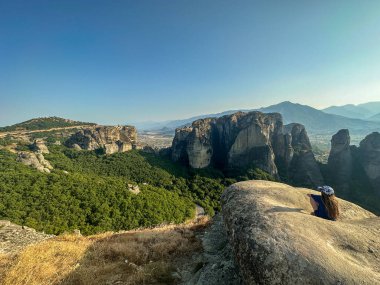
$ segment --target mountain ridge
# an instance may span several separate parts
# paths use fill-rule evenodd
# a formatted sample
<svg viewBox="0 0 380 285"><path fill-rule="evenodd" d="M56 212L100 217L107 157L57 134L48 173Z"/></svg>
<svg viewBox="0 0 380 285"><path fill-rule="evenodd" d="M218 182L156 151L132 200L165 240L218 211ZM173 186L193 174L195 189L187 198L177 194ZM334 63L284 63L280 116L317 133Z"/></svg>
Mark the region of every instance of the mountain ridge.
<svg viewBox="0 0 380 285"><path fill-rule="evenodd" d="M326 134L331 135L344 128L348 128L352 134L356 134L363 135L371 132L380 130L380 126L376 122L353 118L350 118L339 115L329 114L309 106L291 102L289 101L285 101L277 104L255 109L230 110L213 114L208 114L196 116L186 119L166 121L154 128L145 130L169 133L169 132L173 133L176 128L189 125L194 121L198 119L207 118L220 117L232 114L238 111L248 112L253 111L259 111L265 113L280 113L283 117L285 124L294 123L300 123L304 125L310 134Z"/></svg>
<svg viewBox="0 0 380 285"><path fill-rule="evenodd" d="M55 116L48 117L43 117L33 118L29 120L19 123L14 124L9 126L0 127L0 132L23 131L45 130L53 128L66 127L89 125L89 126L96 125L96 123L85 122L77 121L69 119L62 118Z"/></svg>
<svg viewBox="0 0 380 285"><path fill-rule="evenodd" d="M353 118L368 120L372 120L372 116L373 116L380 113L380 101L371 101L373 102L369 102L355 105L356 104L349 104L338 106L331 106L321 110L323 111L330 114L341 115L346 117Z"/></svg>

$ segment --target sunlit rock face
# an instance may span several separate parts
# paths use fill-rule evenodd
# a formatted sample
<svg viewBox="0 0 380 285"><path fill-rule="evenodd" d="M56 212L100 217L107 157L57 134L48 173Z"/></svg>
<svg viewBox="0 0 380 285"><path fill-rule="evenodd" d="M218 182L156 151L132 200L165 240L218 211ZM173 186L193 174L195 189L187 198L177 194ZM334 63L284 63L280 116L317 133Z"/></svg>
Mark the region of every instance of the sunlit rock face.
<svg viewBox="0 0 380 285"><path fill-rule="evenodd" d="M320 218L310 214L313 210L308 194L321 195L317 191L303 188L296 188L280 183L256 180L236 183L225 190L221 198L223 222L232 251L244 284L307 284L311 285L328 284L380 284L380 227L380 218L358 206L342 199L338 199L341 211L339 221L332 221Z"/></svg>
<svg viewBox="0 0 380 285"><path fill-rule="evenodd" d="M110 154L118 152L123 152L128 151L132 149L136 146L137 134L135 127L131 126L97 126L84 129L72 135L65 143L69 147L75 147L77 150L79 146L81 149L90 150L104 149L106 154Z"/></svg>
<svg viewBox="0 0 380 285"><path fill-rule="evenodd" d="M46 160L41 152L35 152L37 153L31 152L23 151L18 153L17 161L22 163L25 165L30 166L36 169L41 172L50 173L50 172L53 168L49 161Z"/></svg>
<svg viewBox="0 0 380 285"><path fill-rule="evenodd" d="M266 114L260 112L238 113L217 118L210 118L194 121L191 126L177 129L172 146L172 160L181 161L194 168L203 168L211 166L221 169L242 169L250 167L259 168L278 178L282 174L300 184L314 185L321 184L323 180L316 161L312 152L310 143L305 128L299 124L291 124L284 127L281 115L276 113Z"/></svg>

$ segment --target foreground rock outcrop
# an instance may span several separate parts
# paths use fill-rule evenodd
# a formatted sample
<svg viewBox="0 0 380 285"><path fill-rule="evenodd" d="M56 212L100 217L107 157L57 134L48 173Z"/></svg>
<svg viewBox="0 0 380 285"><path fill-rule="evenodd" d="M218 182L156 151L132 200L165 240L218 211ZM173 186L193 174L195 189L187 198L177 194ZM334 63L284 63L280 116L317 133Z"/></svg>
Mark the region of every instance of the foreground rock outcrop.
<svg viewBox="0 0 380 285"><path fill-rule="evenodd" d="M354 204L339 199L342 217L336 222L327 220L311 215L312 208L307 194L316 192L308 189L296 188L283 184L265 181L249 181L235 184L226 189L222 196L222 211L227 232L234 256L245 284L380 284L380 218Z"/></svg>
<svg viewBox="0 0 380 285"><path fill-rule="evenodd" d="M39 232L31 228L25 226L21 226L14 224L9 221L5 220L0 220L0 254L16 253L24 248L29 245L54 237L54 235L50 235Z"/></svg>
<svg viewBox="0 0 380 285"><path fill-rule="evenodd" d="M265 114L260 112L238 113L217 118L201 119L193 122L192 126L177 129L172 146L172 160L181 161L195 168L203 168L211 165L221 169L242 169L252 167L260 168L275 177L284 176L291 181L297 184L310 185L323 184L323 179L316 161L312 152L311 145L304 126L297 124L284 125L281 115L277 113Z"/></svg>
<svg viewBox="0 0 380 285"><path fill-rule="evenodd" d="M95 127L90 127L82 130L72 135L65 143L66 146L78 149L91 150L104 149L106 154L110 154L118 152L123 152L128 151L136 147L137 136L137 132L134 126L97 126Z"/></svg>

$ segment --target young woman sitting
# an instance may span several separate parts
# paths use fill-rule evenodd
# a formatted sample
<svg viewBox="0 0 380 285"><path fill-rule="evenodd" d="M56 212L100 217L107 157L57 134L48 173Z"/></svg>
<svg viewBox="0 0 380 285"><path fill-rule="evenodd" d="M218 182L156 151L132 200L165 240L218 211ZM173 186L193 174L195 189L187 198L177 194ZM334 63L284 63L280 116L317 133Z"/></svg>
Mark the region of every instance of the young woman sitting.
<svg viewBox="0 0 380 285"><path fill-rule="evenodd" d="M329 186L321 186L317 188L321 193L321 195L308 194L312 206L314 210L313 215L326 219L336 221L339 216L339 207L338 202L336 198L335 193L333 188Z"/></svg>

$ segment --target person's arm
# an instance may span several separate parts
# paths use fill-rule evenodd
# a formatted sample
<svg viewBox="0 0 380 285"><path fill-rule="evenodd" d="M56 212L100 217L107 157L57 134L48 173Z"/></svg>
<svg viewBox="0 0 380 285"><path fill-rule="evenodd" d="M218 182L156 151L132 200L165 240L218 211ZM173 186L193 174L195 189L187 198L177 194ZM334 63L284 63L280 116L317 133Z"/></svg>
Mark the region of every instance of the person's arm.
<svg viewBox="0 0 380 285"><path fill-rule="evenodd" d="M312 194L308 194L306 195L310 198L310 202L313 209L314 211L310 214L313 214L314 215L316 210L318 209L318 203L313 199Z"/></svg>

